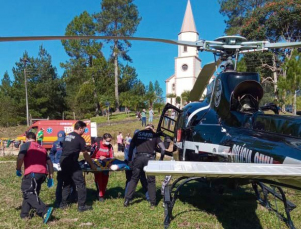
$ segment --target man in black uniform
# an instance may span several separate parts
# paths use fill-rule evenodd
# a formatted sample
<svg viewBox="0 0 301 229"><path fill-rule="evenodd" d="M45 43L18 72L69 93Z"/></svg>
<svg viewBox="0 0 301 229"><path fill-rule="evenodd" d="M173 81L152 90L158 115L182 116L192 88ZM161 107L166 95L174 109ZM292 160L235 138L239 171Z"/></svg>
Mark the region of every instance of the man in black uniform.
<svg viewBox="0 0 301 229"><path fill-rule="evenodd" d="M63 209L67 208L67 199L69 195L72 182L73 181L76 186L78 193L78 211L81 212L89 210L92 210L92 206L85 205L86 199L86 188L84 178L80 167L78 161L79 153L82 152L86 161L90 164L92 170L96 170L96 166L93 163L86 148L85 140L81 137L85 131L86 125L83 121L77 121L74 127L74 132L69 133L65 138L63 142L63 146L62 153L60 160L61 169L61 174L63 182L62 200L61 207Z"/></svg>
<svg viewBox="0 0 301 229"><path fill-rule="evenodd" d="M149 123L145 129L135 134L130 144L129 155L129 161L133 160L132 159L133 154L133 150L136 146L136 154L132 166L133 171L132 173L132 177L129 183L128 189L125 198L124 205L125 207L129 206L129 203L132 198L139 180L140 176L145 175L143 169L147 164L149 160L155 160L156 155L155 150L158 144L161 149L161 159L163 159L165 149L164 145L159 136L154 131L154 126ZM156 191L155 176L147 176L148 190L150 199L151 209L156 205Z"/></svg>

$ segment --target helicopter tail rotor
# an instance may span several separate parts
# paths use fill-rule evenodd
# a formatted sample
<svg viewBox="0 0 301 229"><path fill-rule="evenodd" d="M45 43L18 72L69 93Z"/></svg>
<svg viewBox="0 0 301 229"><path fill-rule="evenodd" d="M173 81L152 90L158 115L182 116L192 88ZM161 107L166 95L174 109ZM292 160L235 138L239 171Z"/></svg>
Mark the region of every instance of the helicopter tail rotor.
<svg viewBox="0 0 301 229"><path fill-rule="evenodd" d="M216 69L216 65L217 67L221 62L221 60L220 59L215 62L213 62L204 66L199 74L197 79L190 93L189 100L190 101L197 101L201 98L202 94L206 87L210 79L214 73Z"/></svg>

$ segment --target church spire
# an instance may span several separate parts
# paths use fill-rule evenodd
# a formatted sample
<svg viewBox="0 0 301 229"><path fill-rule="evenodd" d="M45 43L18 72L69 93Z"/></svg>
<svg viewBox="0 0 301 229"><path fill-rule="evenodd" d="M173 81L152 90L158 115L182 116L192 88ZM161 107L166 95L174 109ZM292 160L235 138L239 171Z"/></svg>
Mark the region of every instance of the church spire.
<svg viewBox="0 0 301 229"><path fill-rule="evenodd" d="M191 7L190 0L188 0L188 1L184 18L182 26L181 31L180 33L187 32L193 32L198 33L196 29L196 28L192 11Z"/></svg>

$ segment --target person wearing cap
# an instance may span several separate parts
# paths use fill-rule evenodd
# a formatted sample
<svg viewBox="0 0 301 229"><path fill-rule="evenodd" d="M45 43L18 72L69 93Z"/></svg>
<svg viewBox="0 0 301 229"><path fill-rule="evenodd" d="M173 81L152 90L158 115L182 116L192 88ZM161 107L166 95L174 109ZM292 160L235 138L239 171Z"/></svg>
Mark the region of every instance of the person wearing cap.
<svg viewBox="0 0 301 229"><path fill-rule="evenodd" d="M39 132L37 134L37 143L40 145L42 145L43 140L44 136L44 128L41 128Z"/></svg>
<svg viewBox="0 0 301 229"><path fill-rule="evenodd" d="M143 111L141 113L142 127L145 126L146 126L146 111L144 108Z"/></svg>
<svg viewBox="0 0 301 229"><path fill-rule="evenodd" d="M156 147L159 146L161 150L161 155L164 155L165 148L163 143L160 138L160 136L154 132L154 127L152 124L148 124L144 130L142 130L135 134L130 144L129 157L129 164L132 168L132 176L130 181L128 185L128 189L126 193L124 204L125 207L128 207L131 200L134 194L139 178L145 174L144 169L143 171L144 166L147 166L149 160L155 160L156 155L155 152ZM156 191L155 176L147 176L148 191L150 200L150 205L152 210L156 205ZM131 162L133 154L133 149L136 148L136 154L133 162ZM160 158L163 159L163 157Z"/></svg>

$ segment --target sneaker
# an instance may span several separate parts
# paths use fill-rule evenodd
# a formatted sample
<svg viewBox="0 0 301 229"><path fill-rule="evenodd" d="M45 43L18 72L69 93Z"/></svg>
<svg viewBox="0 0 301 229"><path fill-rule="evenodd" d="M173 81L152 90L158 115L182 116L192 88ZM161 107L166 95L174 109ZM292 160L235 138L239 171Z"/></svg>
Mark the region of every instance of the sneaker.
<svg viewBox="0 0 301 229"><path fill-rule="evenodd" d="M83 206L79 206L78 209L79 212L83 212L86 211L93 210L92 206L85 205Z"/></svg>
<svg viewBox="0 0 301 229"><path fill-rule="evenodd" d="M106 200L102 197L99 197L99 202L104 202Z"/></svg>
<svg viewBox="0 0 301 229"><path fill-rule="evenodd" d="M53 207L49 207L46 214L44 214L43 218L43 222L45 225L48 221L52 213L53 209Z"/></svg>
<svg viewBox="0 0 301 229"><path fill-rule="evenodd" d="M128 207L130 203L129 199L125 199L124 203L124 207Z"/></svg>

